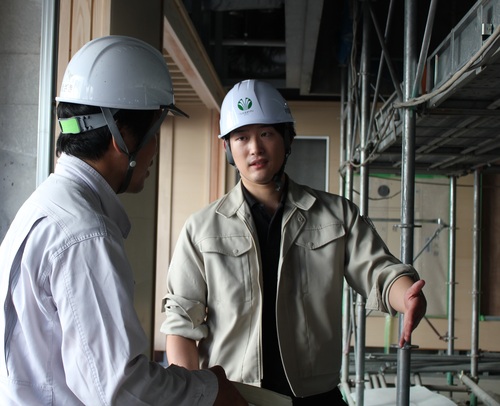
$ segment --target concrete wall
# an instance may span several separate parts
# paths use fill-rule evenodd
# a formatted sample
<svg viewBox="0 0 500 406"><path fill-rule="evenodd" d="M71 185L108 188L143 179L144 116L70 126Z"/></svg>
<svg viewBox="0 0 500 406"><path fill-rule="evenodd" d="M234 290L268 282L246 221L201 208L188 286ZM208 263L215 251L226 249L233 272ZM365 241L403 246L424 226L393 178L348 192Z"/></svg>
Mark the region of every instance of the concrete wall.
<svg viewBox="0 0 500 406"><path fill-rule="evenodd" d="M18 209L36 187L36 160L37 146L40 39L41 35L41 8L42 0L1 0L0 6L0 170L0 242L4 237Z"/></svg>

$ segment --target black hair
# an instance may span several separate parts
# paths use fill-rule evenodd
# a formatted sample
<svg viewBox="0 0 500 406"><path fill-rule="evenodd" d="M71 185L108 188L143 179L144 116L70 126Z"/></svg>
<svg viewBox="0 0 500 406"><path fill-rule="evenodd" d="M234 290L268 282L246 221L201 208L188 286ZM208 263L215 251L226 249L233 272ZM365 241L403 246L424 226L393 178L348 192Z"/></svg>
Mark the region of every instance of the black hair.
<svg viewBox="0 0 500 406"><path fill-rule="evenodd" d="M105 126L100 128L77 134L66 134L60 133L57 139L56 146L56 155L59 156L63 153L77 157L81 159L87 159L93 161L100 160L108 148L112 137L109 127ZM152 124L155 112L154 110L127 110L123 109L118 111L114 116L119 128L124 127L128 129L135 139L137 144L140 142ZM58 118L68 118L76 116L101 113L100 107L63 102L59 102L57 109L57 114Z"/></svg>
<svg viewBox="0 0 500 406"><path fill-rule="evenodd" d="M273 124L272 126L277 132L281 134L284 140L285 153L287 157L291 152L291 145L296 135L294 124L289 122L285 123L281 123Z"/></svg>
<svg viewBox="0 0 500 406"><path fill-rule="evenodd" d="M287 123L280 123L274 124L271 126L283 136L283 137L288 136L290 143L291 144L293 140L296 135L296 132L293 123Z"/></svg>

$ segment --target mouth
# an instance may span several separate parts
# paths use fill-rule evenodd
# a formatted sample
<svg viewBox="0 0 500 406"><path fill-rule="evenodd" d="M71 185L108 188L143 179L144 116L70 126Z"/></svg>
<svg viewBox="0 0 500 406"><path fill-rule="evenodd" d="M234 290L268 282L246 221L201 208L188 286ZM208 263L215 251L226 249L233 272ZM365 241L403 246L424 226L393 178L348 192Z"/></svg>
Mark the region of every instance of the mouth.
<svg viewBox="0 0 500 406"><path fill-rule="evenodd" d="M268 162L267 160L263 159L257 159L259 160L255 160L251 162L250 162L249 166L252 167L261 168L265 166Z"/></svg>

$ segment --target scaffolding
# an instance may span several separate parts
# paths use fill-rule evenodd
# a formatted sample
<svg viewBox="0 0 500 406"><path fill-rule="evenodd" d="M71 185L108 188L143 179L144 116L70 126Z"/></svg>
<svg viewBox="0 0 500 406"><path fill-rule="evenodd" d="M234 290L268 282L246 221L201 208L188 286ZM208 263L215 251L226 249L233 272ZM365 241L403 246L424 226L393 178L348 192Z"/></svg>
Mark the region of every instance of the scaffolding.
<svg viewBox="0 0 500 406"><path fill-rule="evenodd" d="M352 200L354 172L358 172L360 180L360 212L367 215L369 171L401 174L401 261L412 265L414 258L413 248L415 175L419 173L443 175L449 177L449 195L448 328L446 354L428 358L412 354L412 342L398 349L396 357L390 354L366 356L365 347L365 321L366 315L364 299L345 286L344 299L342 387L350 405L354 403L351 396L353 384L349 380L350 363L355 365L355 404L363 405L365 385L384 385L383 380L369 378L367 363L383 363L385 370L396 368L397 405L407 406L410 398L410 374L428 370L449 372L459 367L471 373L457 376L472 392L471 405L479 399L485 404L499 405L478 385L479 357L483 365L498 373L500 366L498 357L479 353L480 213L481 174L500 161L500 110L500 0L481 0L477 2L434 52L429 55L429 46L438 0L431 0L419 56L416 32L417 1L409 0L404 1L404 59L402 84L398 80L385 42L389 35L395 0L389 0L385 33L380 28L369 1L352 0L350 4L353 17L353 47L350 61L342 70L341 174L342 178L341 194ZM457 177L474 174L474 194L471 343L470 357L457 357L454 353L456 222L456 198ZM370 36L375 33L382 50L375 86L371 87L369 77ZM378 102L381 74L384 64L389 72L395 91L384 103ZM354 358L349 353L350 341L355 335ZM450 385L443 389L452 391L458 388ZM403 319L400 315L399 320L401 333ZM362 45L358 53L357 41Z"/></svg>

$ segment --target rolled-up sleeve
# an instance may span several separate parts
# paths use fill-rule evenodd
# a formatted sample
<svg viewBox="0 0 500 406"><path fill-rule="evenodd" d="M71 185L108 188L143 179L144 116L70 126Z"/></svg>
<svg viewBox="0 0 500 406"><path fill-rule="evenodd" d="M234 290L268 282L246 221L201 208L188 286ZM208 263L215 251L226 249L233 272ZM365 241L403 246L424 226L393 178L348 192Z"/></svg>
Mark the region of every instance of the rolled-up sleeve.
<svg viewBox="0 0 500 406"><path fill-rule="evenodd" d="M208 333L208 328L204 323L204 319L206 315L205 305L196 301L192 301L176 295L171 294L167 294L164 300L165 306L166 318L160 329L165 334L171 334L178 335L195 340L200 340L206 337Z"/></svg>
<svg viewBox="0 0 500 406"><path fill-rule="evenodd" d="M166 318L160 328L161 332L168 335L179 335L194 340L200 340L208 336L208 328L205 322L207 301L206 297L207 291L203 258L196 245L190 237L190 226L188 221L181 231L167 275L167 293L163 301Z"/></svg>

